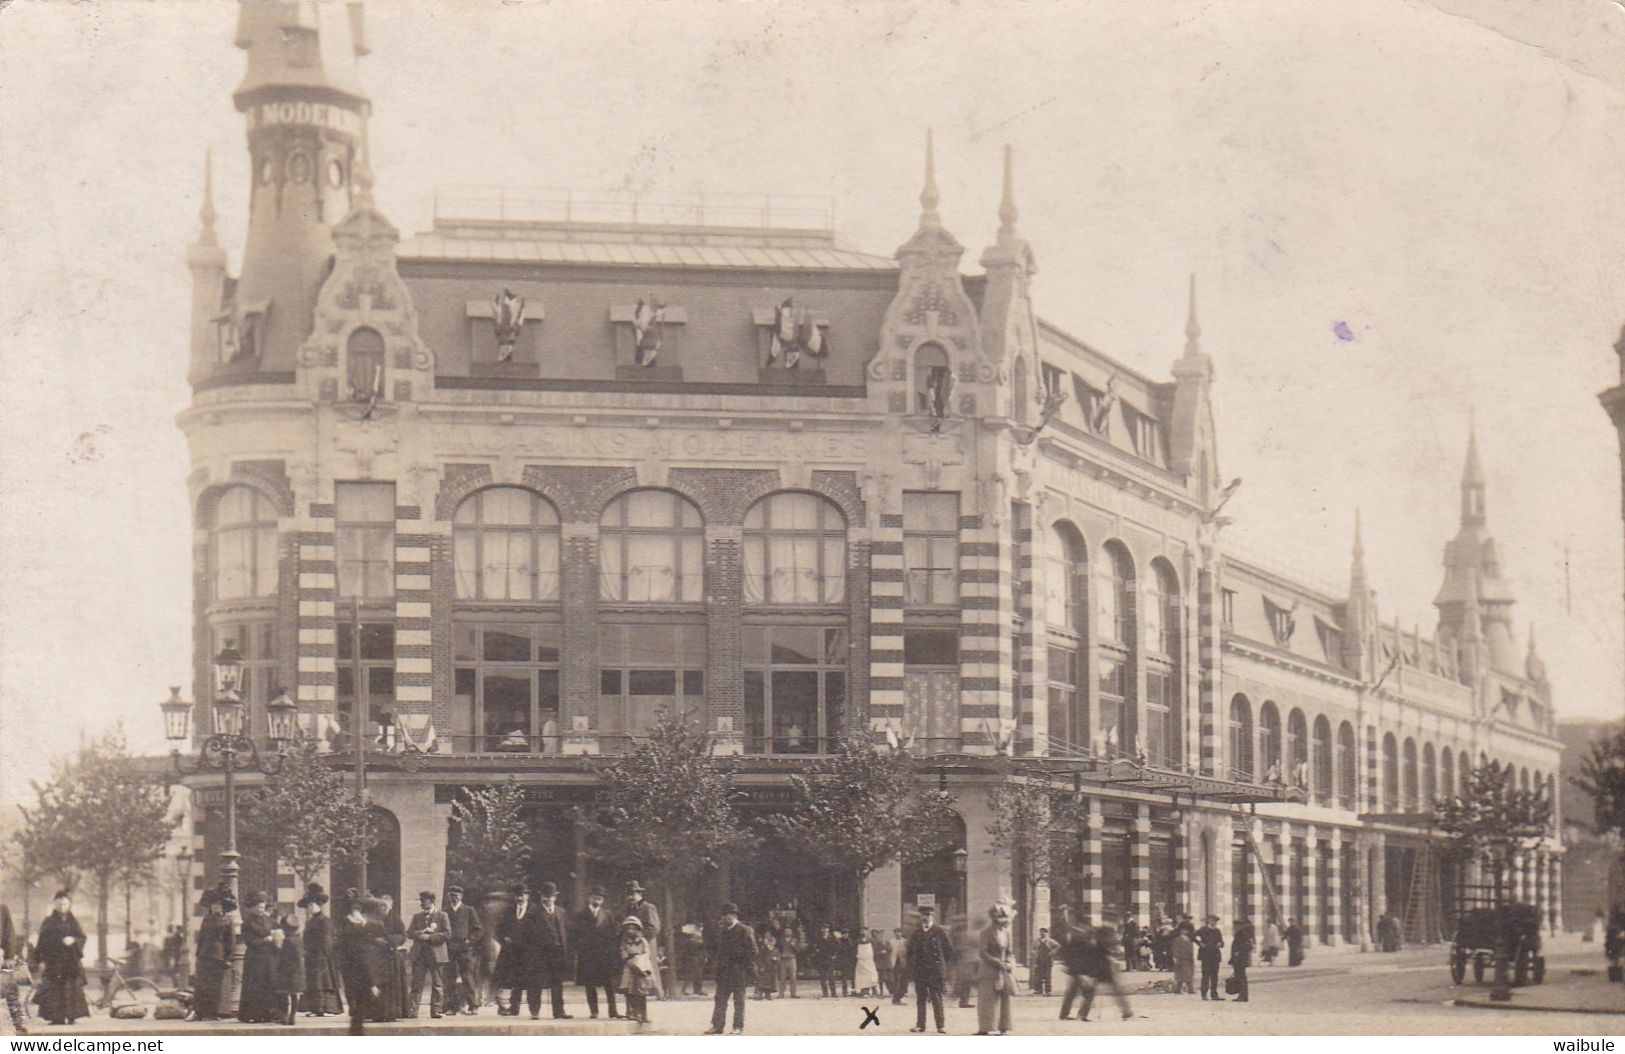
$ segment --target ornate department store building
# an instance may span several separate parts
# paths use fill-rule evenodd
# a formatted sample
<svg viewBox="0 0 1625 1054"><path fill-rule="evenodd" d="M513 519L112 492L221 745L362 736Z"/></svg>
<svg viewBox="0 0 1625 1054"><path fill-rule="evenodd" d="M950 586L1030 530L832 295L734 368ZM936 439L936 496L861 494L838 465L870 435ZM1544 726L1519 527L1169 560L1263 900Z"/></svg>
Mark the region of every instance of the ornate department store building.
<svg viewBox="0 0 1625 1054"><path fill-rule="evenodd" d="M232 278L208 202L189 258L195 289L186 431L195 526L195 699L210 696L210 658L229 642L243 652L253 722L279 686L294 693L306 728L338 746L362 696L379 739L366 778L383 836L369 864L373 888L408 894L443 886L451 800L459 788L516 779L527 788L541 829L538 872L572 897L617 875L598 865L572 817L594 798L597 768L633 745L662 710L686 713L736 765L749 811L781 807L790 776L845 735L911 740L923 776L958 797L962 851L874 874L867 893L870 925L897 925L924 894L963 911L1026 885L988 845L988 792L1002 781L1044 781L1086 802L1087 827L1031 911L1068 903L1091 919L1177 910L1263 917L1271 896L1327 945L1368 940L1376 917L1449 917L1456 883L1428 845L1421 814L1480 758L1512 763L1521 782L1554 790L1558 759L1550 690L1533 646L1515 644L1510 594L1487 528L1485 483L1470 445L1431 637L1380 620L1356 535L1347 591L1324 591L1225 553L1211 358L1200 345L1193 291L1186 343L1166 377L1145 376L1038 318L1029 294L1035 256L1019 232L1008 164L997 239L966 274L963 247L940 223L929 155L917 224L892 257L851 250L816 216L775 206L610 210L588 201L491 200L483 211L442 200L432 231L403 240L373 202L357 58L366 51L356 7L259 2L242 8L236 42L249 61L234 102L245 117L253 176L247 249ZM817 916L851 911L855 890L775 847L730 863L691 903L736 899L750 916L790 902ZM1555 842L1521 867L1515 890L1557 918L1561 859ZM197 849L214 853L223 834L217 785L201 778ZM294 892L270 861L246 860L244 882Z"/></svg>

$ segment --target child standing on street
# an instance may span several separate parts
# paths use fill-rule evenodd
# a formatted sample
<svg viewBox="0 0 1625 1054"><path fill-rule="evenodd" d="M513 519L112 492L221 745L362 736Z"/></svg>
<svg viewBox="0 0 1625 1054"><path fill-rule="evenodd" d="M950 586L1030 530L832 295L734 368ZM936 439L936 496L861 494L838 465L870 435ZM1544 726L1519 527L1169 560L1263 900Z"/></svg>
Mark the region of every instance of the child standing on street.
<svg viewBox="0 0 1625 1054"><path fill-rule="evenodd" d="M647 996L652 987L653 965L648 942L644 936L641 919L630 915L622 922L619 952L623 966L620 987L626 996L627 1018L640 1023L648 1024Z"/></svg>

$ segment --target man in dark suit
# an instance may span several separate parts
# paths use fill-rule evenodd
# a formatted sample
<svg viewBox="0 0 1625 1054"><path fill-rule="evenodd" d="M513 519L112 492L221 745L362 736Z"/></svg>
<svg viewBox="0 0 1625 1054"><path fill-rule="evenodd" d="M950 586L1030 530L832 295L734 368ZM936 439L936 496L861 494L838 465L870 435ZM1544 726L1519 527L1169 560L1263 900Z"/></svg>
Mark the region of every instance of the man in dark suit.
<svg viewBox="0 0 1625 1054"><path fill-rule="evenodd" d="M477 1013L479 1005L474 964L484 934L483 925L476 910L462 902L463 890L461 886L453 885L448 888L445 913L448 920L448 937L446 945L448 957L445 973L447 992L447 1010L452 1013L463 1012L471 1015Z"/></svg>
<svg viewBox="0 0 1625 1054"><path fill-rule="evenodd" d="M932 1007L937 1033L946 1033L943 999L946 983L957 957L953 942L947 933L935 924L935 909L928 905L920 908L920 926L909 940L906 956L916 989L917 1023L911 1032L924 1033L926 1026L926 1008L928 1001Z"/></svg>
<svg viewBox="0 0 1625 1054"><path fill-rule="evenodd" d="M758 948L753 930L739 921L737 904L725 903L721 910L721 920L715 940L715 977L716 983L712 1024L706 1035L722 1035L726 1021L729 998L733 1000L733 1034L744 1034L746 988L753 982Z"/></svg>
<svg viewBox="0 0 1625 1054"><path fill-rule="evenodd" d="M449 938L450 922L445 912L436 909L436 897L431 891L420 892L420 909L413 917L406 933L412 944L411 987L411 1013L414 1017L421 1003L423 983L426 973L431 982L431 1018L442 1018L445 1001L444 980L446 965L449 961L447 942Z"/></svg>
<svg viewBox="0 0 1625 1054"><path fill-rule="evenodd" d="M518 1016L521 998L527 996L534 1016L539 1016L540 1002L540 983L531 991L534 974L532 964L536 908L531 899L531 890L518 886L514 891L515 903L498 924L497 933L500 950L492 977L493 987L510 991L509 1005L504 1009L499 1002L498 1014L502 1016Z"/></svg>
<svg viewBox="0 0 1625 1054"><path fill-rule="evenodd" d="M1219 974L1222 961L1222 951L1225 942L1222 933L1218 928L1219 916L1208 915L1204 926L1195 932L1194 939L1198 948L1198 956L1201 969L1201 999L1220 1001L1219 984Z"/></svg>
<svg viewBox="0 0 1625 1054"><path fill-rule="evenodd" d="M621 968L619 931L622 920L614 918L604 906L605 892L601 886L594 886L589 895L587 905L576 914L571 939L577 957L576 982L585 988L590 1017L598 1017L598 989L603 988L609 1019L621 1018L616 1008L615 988Z"/></svg>
<svg viewBox="0 0 1625 1054"><path fill-rule="evenodd" d="M539 892L539 902L533 914L533 940L529 945L531 956L529 967L531 979L527 983L532 1019L539 1018L540 987L550 988L553 1019L567 1019L573 1017L564 1010L563 984L569 965L568 925L564 912L557 904L558 888L553 882L544 882Z"/></svg>

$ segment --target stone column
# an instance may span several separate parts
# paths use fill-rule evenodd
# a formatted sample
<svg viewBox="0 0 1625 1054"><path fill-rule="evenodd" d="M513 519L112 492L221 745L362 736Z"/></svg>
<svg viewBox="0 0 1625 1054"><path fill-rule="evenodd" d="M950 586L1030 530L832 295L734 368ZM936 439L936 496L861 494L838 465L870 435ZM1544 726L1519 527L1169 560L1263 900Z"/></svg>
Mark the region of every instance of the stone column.
<svg viewBox="0 0 1625 1054"><path fill-rule="evenodd" d="M1089 923L1097 926L1103 924L1103 888L1101 876L1103 815L1099 799L1091 797L1087 802L1087 827L1083 843L1082 880L1084 907Z"/></svg>
<svg viewBox="0 0 1625 1054"><path fill-rule="evenodd" d="M1172 849L1174 869L1174 895L1176 899L1176 915L1180 912L1197 913L1191 879L1191 853L1189 832L1192 826L1189 818L1182 817L1181 822L1175 825L1172 835Z"/></svg>
<svg viewBox="0 0 1625 1054"><path fill-rule="evenodd" d="M1315 827L1311 824L1304 827L1304 869L1301 878L1305 886L1304 905L1305 918L1299 920L1309 944L1321 943L1322 937L1318 882L1319 861L1318 856L1319 850Z"/></svg>
<svg viewBox="0 0 1625 1054"><path fill-rule="evenodd" d="M562 558L560 567L562 636L560 702L560 734L565 737L561 748L564 753L599 753L596 732L602 723L598 712L599 681L598 676L598 523L565 521L561 527Z"/></svg>
<svg viewBox="0 0 1625 1054"><path fill-rule="evenodd" d="M1562 923L1562 858L1555 856L1550 861L1550 887L1548 907L1548 919L1551 930L1555 933L1560 931Z"/></svg>
<svg viewBox="0 0 1625 1054"><path fill-rule="evenodd" d="M1329 839L1327 895L1330 901L1325 944L1335 947L1343 943L1342 926L1342 855L1341 828L1331 827L1329 833Z"/></svg>
<svg viewBox="0 0 1625 1054"><path fill-rule="evenodd" d="M705 697L707 730L714 736L715 752L721 754L736 754L755 747L744 744L742 645L742 567L741 560L742 528L736 524L708 524L705 531L706 559L706 635L707 647Z"/></svg>
<svg viewBox="0 0 1625 1054"><path fill-rule="evenodd" d="M1136 805L1131 853L1132 909L1139 924L1143 927L1151 926L1151 891L1150 850L1151 828L1150 805L1142 802Z"/></svg>

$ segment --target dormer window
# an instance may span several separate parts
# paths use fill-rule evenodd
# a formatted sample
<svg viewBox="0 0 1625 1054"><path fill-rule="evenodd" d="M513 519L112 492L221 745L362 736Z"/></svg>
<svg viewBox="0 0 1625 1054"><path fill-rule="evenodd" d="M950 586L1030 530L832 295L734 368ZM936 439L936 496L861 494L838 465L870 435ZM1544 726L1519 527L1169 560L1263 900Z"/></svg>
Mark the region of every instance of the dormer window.
<svg viewBox="0 0 1625 1054"><path fill-rule="evenodd" d="M1040 402L1048 395L1062 390L1064 373L1061 369L1046 363L1041 365L1041 381Z"/></svg>
<svg viewBox="0 0 1625 1054"><path fill-rule="evenodd" d="M1322 650L1329 664L1341 666L1343 659L1343 639L1341 630L1325 622L1317 617L1315 621L1317 633Z"/></svg>
<svg viewBox="0 0 1625 1054"><path fill-rule="evenodd" d="M1282 647L1289 647L1296 628L1296 602L1290 607L1285 607L1274 602L1267 598L1262 598L1267 620L1269 624L1276 644Z"/></svg>
<svg viewBox="0 0 1625 1054"><path fill-rule="evenodd" d="M1124 416L1135 452L1142 459L1153 462L1159 462L1162 456L1161 425L1156 419L1133 408L1125 405Z"/></svg>
<svg viewBox="0 0 1625 1054"><path fill-rule="evenodd" d="M1236 591L1224 587L1221 591L1221 617L1222 625L1229 627L1234 625L1235 617L1235 607Z"/></svg>

